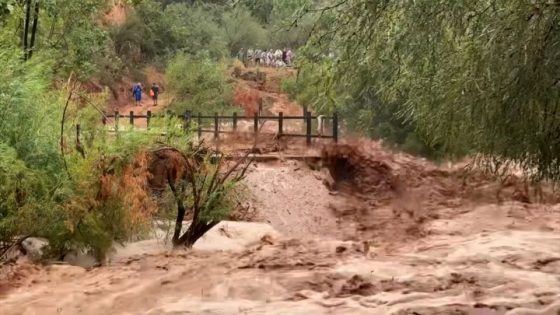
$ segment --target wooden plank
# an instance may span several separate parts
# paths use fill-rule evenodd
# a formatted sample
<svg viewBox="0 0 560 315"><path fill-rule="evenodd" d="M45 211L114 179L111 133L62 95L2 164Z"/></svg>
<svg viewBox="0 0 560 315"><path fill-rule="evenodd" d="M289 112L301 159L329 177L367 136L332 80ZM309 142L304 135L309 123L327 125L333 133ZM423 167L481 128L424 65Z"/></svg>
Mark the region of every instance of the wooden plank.
<svg viewBox="0 0 560 315"><path fill-rule="evenodd" d="M257 112L254 116L254 131L255 135L258 134L259 117Z"/></svg>
<svg viewBox="0 0 560 315"><path fill-rule="evenodd" d="M200 141L202 134L202 123L201 114L199 113L198 112L197 121L198 127L197 125L198 131L198 138Z"/></svg>
<svg viewBox="0 0 560 315"><path fill-rule="evenodd" d="M311 131L312 123L311 116L310 112L307 113L306 122L306 143L309 147L311 144Z"/></svg>
<svg viewBox="0 0 560 315"><path fill-rule="evenodd" d="M307 134L295 134L285 133L281 135L284 137L296 137L307 138ZM322 135L317 135L311 134L310 137L312 138L316 138L331 139L334 137L326 135L320 136Z"/></svg>
<svg viewBox="0 0 560 315"><path fill-rule="evenodd" d="M333 124L332 137L336 143L337 141L338 143L338 114L335 112L333 116Z"/></svg>
<svg viewBox="0 0 560 315"><path fill-rule="evenodd" d="M278 118L279 116L278 131L278 135L281 136L283 135L283 112L280 112Z"/></svg>
<svg viewBox="0 0 560 315"><path fill-rule="evenodd" d="M294 160L304 161L315 160L320 160L322 157L319 155L289 155L267 154L249 154L247 158L252 159L257 162L277 161ZM224 158L227 160L235 160L241 157L238 155L232 155L224 154ZM219 155L213 153L213 157L218 157Z"/></svg>
<svg viewBox="0 0 560 315"><path fill-rule="evenodd" d="M214 124L214 139L218 139L219 137L219 118L218 113L215 113Z"/></svg>
<svg viewBox="0 0 560 315"><path fill-rule="evenodd" d="M189 132L188 131L190 127L190 115L191 117L190 111L188 111L186 110L183 116L184 122L184 128L185 132Z"/></svg>

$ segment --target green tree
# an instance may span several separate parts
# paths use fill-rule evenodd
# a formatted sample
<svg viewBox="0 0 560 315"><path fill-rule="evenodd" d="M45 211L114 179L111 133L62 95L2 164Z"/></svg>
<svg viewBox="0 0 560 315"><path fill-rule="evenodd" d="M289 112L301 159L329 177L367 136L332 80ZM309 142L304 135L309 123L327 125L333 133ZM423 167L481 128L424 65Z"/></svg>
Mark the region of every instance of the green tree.
<svg viewBox="0 0 560 315"><path fill-rule="evenodd" d="M335 13L337 18L329 29L315 34L313 44L316 49L333 50L338 58L333 71L339 85L350 88L358 80L366 82L385 104L398 104L394 113L414 122L420 134L427 137L434 144L440 144L449 153L471 152L519 163L525 170L539 178L560 178L559 160L560 146L556 140L560 130L558 70L560 63L556 46L560 39L558 28L560 5L555 1L491 1L487 0L465 1L426 1L353 0L349 1L335 1L325 9ZM356 77L354 71L356 64L367 69L369 75Z"/></svg>
<svg viewBox="0 0 560 315"><path fill-rule="evenodd" d="M207 148L200 147L194 149L191 156L183 158L186 166L176 179L168 178L168 184L173 195L177 206L177 217L172 241L174 246L184 246L191 248L199 238L227 217L233 209L233 198L239 185L252 161L245 155L232 163L228 163L223 155L213 157ZM182 233L183 223L187 211L192 214L192 220L187 230Z"/></svg>
<svg viewBox="0 0 560 315"><path fill-rule="evenodd" d="M179 51L194 55L200 54L205 52L212 58L218 60L228 55L223 30L219 24L219 20L214 11L204 8L200 6L190 7L184 4L176 4L166 7L164 15L168 25L171 25L170 30L173 36L176 40L176 45L170 52L175 52Z"/></svg>
<svg viewBox="0 0 560 315"><path fill-rule="evenodd" d="M220 64L214 61L205 54L193 57L185 54L179 54L170 61L166 71L166 79L169 93L171 94L172 102L168 107L178 113L183 113L188 110L194 113L199 112L207 114L230 112L234 111L236 108L232 106L232 85L226 82L224 76L225 68Z"/></svg>
<svg viewBox="0 0 560 315"><path fill-rule="evenodd" d="M267 32L250 13L250 12L243 7L239 7L227 12L223 16L222 20L225 37L230 54L234 55L242 48L262 48L267 49L268 42L267 41Z"/></svg>
<svg viewBox="0 0 560 315"><path fill-rule="evenodd" d="M49 239L51 252L59 257L71 249L85 249L102 258L114 241L125 241L145 230L155 206L150 201L146 187L147 169L145 154L157 141L163 141L159 137L162 131L169 135L171 130L155 130L149 133L126 133L109 138L106 131L99 123L99 113L95 108L104 105L105 99L90 99L73 88L75 82L59 91L51 90L51 83L53 79L52 62L44 62L37 56L24 63L19 47L0 49L0 61L4 66L0 79L7 84L0 96L0 110L4 113L0 125L0 132L3 136L0 142L0 193L3 197L0 201L0 260L8 248L23 238L31 236L42 237ZM83 129L82 140L76 134L76 122L81 122ZM83 101L96 105L91 107L80 106ZM166 145L176 145L172 139L165 139Z"/></svg>

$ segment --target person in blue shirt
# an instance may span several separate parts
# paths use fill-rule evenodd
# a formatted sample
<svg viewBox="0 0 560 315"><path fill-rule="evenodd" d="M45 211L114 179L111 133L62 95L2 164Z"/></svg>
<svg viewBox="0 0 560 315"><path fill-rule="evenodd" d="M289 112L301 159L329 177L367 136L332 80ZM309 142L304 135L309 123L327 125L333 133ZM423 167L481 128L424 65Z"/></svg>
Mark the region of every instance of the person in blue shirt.
<svg viewBox="0 0 560 315"><path fill-rule="evenodd" d="M136 104L136 106L138 106L142 99L142 88L141 83L137 83L133 88L133 96L135 100Z"/></svg>

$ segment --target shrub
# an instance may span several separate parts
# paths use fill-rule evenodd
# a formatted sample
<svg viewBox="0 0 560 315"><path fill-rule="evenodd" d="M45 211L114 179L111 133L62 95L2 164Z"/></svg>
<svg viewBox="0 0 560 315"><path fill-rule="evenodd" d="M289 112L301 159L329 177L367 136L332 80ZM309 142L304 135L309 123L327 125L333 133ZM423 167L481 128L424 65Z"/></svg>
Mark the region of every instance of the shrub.
<svg viewBox="0 0 560 315"><path fill-rule="evenodd" d="M73 92L74 97L68 98L65 88L62 93L49 90L50 66L36 58L28 62L22 62L19 55L9 50L5 50L0 53L0 62L5 66L0 78L9 85L0 94L0 109L4 114L0 124L0 131L3 135L0 144L0 257L14 244L29 236L44 237L49 240L51 254L59 257L73 249L82 249L92 252L101 260L114 241L125 241L146 231L151 216L155 211L155 206L148 194L147 183L147 161L145 151L151 148L156 141L165 140L165 145L174 144L173 139L160 139L161 130L157 133L125 133L109 138L94 117L99 115L93 107L100 108L106 99L90 99L87 103L98 103L93 106L82 106L81 101L83 96ZM83 134L79 142L76 136L73 121L83 123ZM65 126L62 136L60 120L65 111ZM174 132L166 132L167 138Z"/></svg>
<svg viewBox="0 0 560 315"><path fill-rule="evenodd" d="M220 27L218 19L214 11L197 6L191 7L184 3L179 4L173 4L166 7L164 15L164 23L169 26L169 31L173 39L174 46L169 47L168 54L174 52L184 52L194 56L205 52L212 60L219 60L227 55L226 41L224 38L224 30Z"/></svg>
<svg viewBox="0 0 560 315"><path fill-rule="evenodd" d="M194 57L184 54L177 54L170 62L167 68L166 75L166 80L171 98L170 108L177 113L182 113L189 110L194 113L199 112L207 114L220 113L230 113L236 109L232 104L232 85L227 83L224 75L225 71L225 66L213 61L206 55L201 55Z"/></svg>
<svg viewBox="0 0 560 315"><path fill-rule="evenodd" d="M231 55L235 55L241 48L261 48L268 49L269 44L267 39L268 35L266 31L250 13L248 10L241 6L229 12L225 13L222 19L223 27L225 34L225 38L227 42L227 46Z"/></svg>
<svg viewBox="0 0 560 315"><path fill-rule="evenodd" d="M172 240L175 246L181 246L192 247L199 238L233 212L235 189L243 178L251 162L247 155L239 157L237 161L229 162L221 155L214 158L208 149L200 147L194 149L191 156L185 156L182 171L175 179L168 178L168 185L175 198L177 209L177 218ZM188 211L192 216L192 221L187 229L183 234L182 229L183 220Z"/></svg>

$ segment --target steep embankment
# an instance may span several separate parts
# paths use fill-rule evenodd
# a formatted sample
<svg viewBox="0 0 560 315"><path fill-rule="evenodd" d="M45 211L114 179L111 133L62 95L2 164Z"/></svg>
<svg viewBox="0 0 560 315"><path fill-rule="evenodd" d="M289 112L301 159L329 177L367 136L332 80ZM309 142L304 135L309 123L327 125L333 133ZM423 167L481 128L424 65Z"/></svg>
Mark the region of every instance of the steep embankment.
<svg viewBox="0 0 560 315"><path fill-rule="evenodd" d="M245 110L245 115L253 116L261 104L264 115L276 115L282 111L286 116L292 115L302 115L302 107L294 101L289 100L288 95L282 93L281 88L283 80L296 78L296 70L292 68L244 67L239 63L235 63L233 67L232 75L236 82L234 102Z"/></svg>

